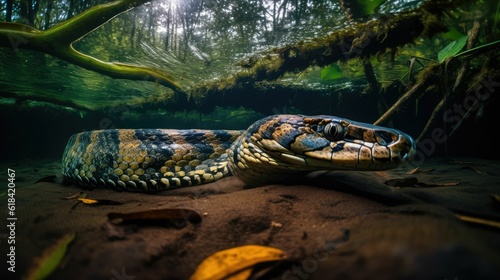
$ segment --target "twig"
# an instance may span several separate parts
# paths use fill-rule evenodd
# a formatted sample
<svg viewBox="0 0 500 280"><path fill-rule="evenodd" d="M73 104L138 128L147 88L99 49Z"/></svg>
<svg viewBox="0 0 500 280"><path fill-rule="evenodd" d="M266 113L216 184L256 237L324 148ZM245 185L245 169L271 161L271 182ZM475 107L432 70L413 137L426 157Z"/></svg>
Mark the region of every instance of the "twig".
<svg viewBox="0 0 500 280"><path fill-rule="evenodd" d="M445 87L447 89L442 99L435 108L432 113L426 125L417 139L416 142L420 142L430 128L436 117L441 110L447 103L448 100L452 93L456 92L461 86L467 71L469 65L469 61L467 59L462 65L459 71L453 87L452 89ZM475 21L469 33L469 37L467 45L468 49L472 48L474 43L473 40L476 40L478 34L480 29L480 22ZM445 65L445 76L447 73L447 68L453 57L444 61ZM443 82L446 82L446 76Z"/></svg>
<svg viewBox="0 0 500 280"><path fill-rule="evenodd" d="M388 120L396 110L408 101L408 99L418 92L426 88L431 82L432 78L435 74L436 68L439 68L439 64L435 64L430 66L425 70L420 73L418 79L417 83L411 88L402 96L398 100L395 104L384 113L378 120L374 122L374 125L378 125Z"/></svg>

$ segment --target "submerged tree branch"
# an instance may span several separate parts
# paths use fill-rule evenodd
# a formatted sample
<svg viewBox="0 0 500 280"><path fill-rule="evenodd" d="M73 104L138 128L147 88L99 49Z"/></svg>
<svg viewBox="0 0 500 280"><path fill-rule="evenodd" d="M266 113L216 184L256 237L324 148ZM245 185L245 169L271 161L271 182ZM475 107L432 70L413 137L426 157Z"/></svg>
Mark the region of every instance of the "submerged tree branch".
<svg viewBox="0 0 500 280"><path fill-rule="evenodd" d="M0 22L0 47L13 48L16 52L20 49L27 49L42 52L77 65L88 70L94 71L115 78L134 80L154 81L165 86L179 91L182 87L176 82L174 77L167 73L156 69L138 65L102 61L91 56L83 54L75 50L72 46L74 42L107 22L121 13L150 1L151 0L122 0L96 6L80 14L45 31L41 31L28 26L16 23Z"/></svg>
<svg viewBox="0 0 500 280"><path fill-rule="evenodd" d="M356 58L367 58L373 55L396 49L406 44L415 42L416 39L423 37L431 37L436 34L447 31L441 20L442 16L447 9L463 4L466 0L452 2L443 0L429 0L420 7L391 16L384 16L379 19L357 24L349 28L336 31L326 36L315 38L309 41L303 41L279 48L275 48L259 57L252 57L249 63L242 63L244 68L230 77L205 84L194 90L202 95L208 91L218 91L232 88L240 84L274 80L289 72L300 72L313 65L322 67L335 62L343 62Z"/></svg>

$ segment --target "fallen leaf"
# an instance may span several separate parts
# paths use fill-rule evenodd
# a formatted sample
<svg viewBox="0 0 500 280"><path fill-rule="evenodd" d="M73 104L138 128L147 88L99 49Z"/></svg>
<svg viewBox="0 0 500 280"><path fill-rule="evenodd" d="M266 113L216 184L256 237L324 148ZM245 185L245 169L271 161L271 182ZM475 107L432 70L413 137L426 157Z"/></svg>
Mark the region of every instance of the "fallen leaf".
<svg viewBox="0 0 500 280"><path fill-rule="evenodd" d="M389 177L389 174L387 172L383 171L375 171L373 172L379 176L384 177Z"/></svg>
<svg viewBox="0 0 500 280"><path fill-rule="evenodd" d="M94 204L98 203L98 200L85 198L77 198L77 200L85 204Z"/></svg>
<svg viewBox="0 0 500 280"><path fill-rule="evenodd" d="M418 172L419 168L420 167L417 167L407 172L406 174L410 174L408 175L413 174L414 174Z"/></svg>
<svg viewBox="0 0 500 280"><path fill-rule="evenodd" d="M201 262L194 273L190 278L190 280L207 280L232 279L230 277L242 273L239 277L234 279L248 279L246 278L240 278L248 274L247 270L260 263L274 261L282 260L286 257L285 252L279 249L271 247L256 245L246 245L243 246L232 248L214 253Z"/></svg>
<svg viewBox="0 0 500 280"><path fill-rule="evenodd" d="M80 198L77 198L77 200L85 204L98 205L120 205L124 203L122 203L117 201L101 199Z"/></svg>
<svg viewBox="0 0 500 280"><path fill-rule="evenodd" d="M73 195L67 198L74 198L76 197L75 203L72 206L70 210L73 210L78 204L82 203L87 205L91 205L95 206L100 205L120 205L124 203L122 203L117 201L102 199L95 199L87 198L87 193L83 192L85 193L83 193L77 197L77 194Z"/></svg>
<svg viewBox="0 0 500 280"><path fill-rule="evenodd" d="M252 269L250 268L248 268L240 271L234 274L224 278L224 280L244 280L249 279L252 273Z"/></svg>
<svg viewBox="0 0 500 280"><path fill-rule="evenodd" d="M158 209L143 211L127 213L108 213L108 219L112 220L121 219L122 222L146 221L149 220L173 220L188 221L192 223L197 223L201 222L202 218L200 214L194 210L182 208L170 208L166 209Z"/></svg>
<svg viewBox="0 0 500 280"><path fill-rule="evenodd" d="M52 274L59 265L59 264L64 257L66 252L69 245L74 239L76 234L74 233L70 233L60 238L56 243L44 250L42 256L34 260L31 266L25 279L29 280L40 279L45 279L51 274Z"/></svg>

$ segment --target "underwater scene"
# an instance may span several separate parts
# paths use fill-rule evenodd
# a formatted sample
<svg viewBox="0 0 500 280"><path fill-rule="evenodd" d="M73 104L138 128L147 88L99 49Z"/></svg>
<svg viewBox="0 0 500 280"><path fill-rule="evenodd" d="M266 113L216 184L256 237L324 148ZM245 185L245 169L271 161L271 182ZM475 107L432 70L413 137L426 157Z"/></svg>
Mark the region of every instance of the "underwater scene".
<svg viewBox="0 0 500 280"><path fill-rule="evenodd" d="M454 279L500 279L500 127L500 1L488 0L85 0L1 0L0 5L0 279L181 279L201 280L232 279Z"/></svg>

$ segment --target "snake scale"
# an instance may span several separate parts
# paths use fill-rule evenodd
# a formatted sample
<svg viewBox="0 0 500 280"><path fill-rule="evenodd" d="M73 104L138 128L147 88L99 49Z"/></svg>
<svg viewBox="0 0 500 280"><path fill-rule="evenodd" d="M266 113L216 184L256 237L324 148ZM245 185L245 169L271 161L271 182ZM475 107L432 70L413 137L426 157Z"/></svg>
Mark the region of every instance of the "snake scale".
<svg viewBox="0 0 500 280"><path fill-rule="evenodd" d="M230 175L237 176L249 186L281 181L290 176L320 170L384 170L397 167L411 159L415 153L415 144L411 137L397 130L353 121L333 116L275 115L255 121L246 131L227 130L120 129L99 130L83 132L71 136L65 149L62 161L62 172L65 179L79 186L87 188L107 188L122 191L145 192L155 192L168 189L209 183Z"/></svg>

